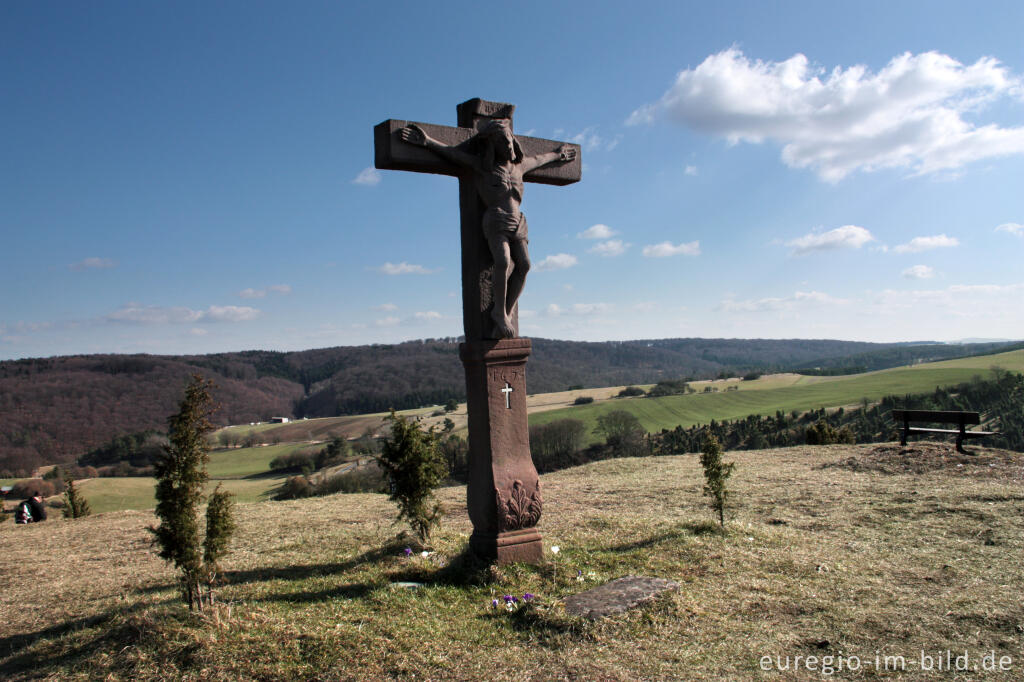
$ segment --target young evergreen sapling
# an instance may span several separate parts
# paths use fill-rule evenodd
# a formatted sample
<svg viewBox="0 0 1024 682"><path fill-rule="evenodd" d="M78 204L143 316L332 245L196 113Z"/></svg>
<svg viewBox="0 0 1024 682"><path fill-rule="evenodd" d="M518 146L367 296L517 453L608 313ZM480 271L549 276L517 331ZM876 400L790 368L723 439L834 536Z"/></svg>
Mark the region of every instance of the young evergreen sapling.
<svg viewBox="0 0 1024 682"><path fill-rule="evenodd" d="M728 492L726 486L726 481L731 474L735 464L721 462L722 448L715 436L708 436L705 441L700 460L704 472L705 482L703 489L703 494L712 498L712 508L718 513L721 527L724 528L724 510Z"/></svg>
<svg viewBox="0 0 1024 682"><path fill-rule="evenodd" d="M387 476L390 491L389 496L399 507L398 520L404 519L409 523L421 542L427 542L433 527L439 525L442 510L441 505L434 500L433 492L443 482L448 472L447 464L439 446L439 436L434 429L423 430L417 422L408 420L392 411L388 419L391 423L391 435L385 441L377 460Z"/></svg>
<svg viewBox="0 0 1024 682"><path fill-rule="evenodd" d="M75 519L91 515L91 509L89 503L80 493L73 479L68 479L67 483L67 487L64 494L64 505L63 514L65 518L70 518Z"/></svg>
<svg viewBox="0 0 1024 682"><path fill-rule="evenodd" d="M182 596L191 610L202 610L204 602L200 587L205 580L209 584L213 567L204 563L204 546L201 542L198 509L203 500L203 487L208 478L206 468L209 444L206 436L214 429L209 419L216 409L211 396L213 383L196 374L192 377L177 413L169 418L169 443L163 455L155 464L157 505L156 514L160 520L160 526L150 528L160 549L159 556L178 567ZM214 564L223 556L233 524L230 517L230 501L218 500L214 506L214 536L206 549ZM212 604L212 592L208 592L208 599Z"/></svg>

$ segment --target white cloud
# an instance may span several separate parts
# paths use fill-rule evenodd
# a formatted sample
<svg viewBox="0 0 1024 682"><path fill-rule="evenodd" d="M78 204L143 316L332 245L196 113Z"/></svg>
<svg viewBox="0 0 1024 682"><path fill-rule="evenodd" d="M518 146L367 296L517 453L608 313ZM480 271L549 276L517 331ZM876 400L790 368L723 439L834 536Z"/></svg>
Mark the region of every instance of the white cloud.
<svg viewBox="0 0 1024 682"><path fill-rule="evenodd" d="M580 133L570 138L569 141L579 145L586 151L593 151L599 148L602 144L603 140L596 132L596 127L589 127Z"/></svg>
<svg viewBox="0 0 1024 682"><path fill-rule="evenodd" d="M374 186L380 183L382 179L381 173L373 167L365 167L352 181L351 183L366 186Z"/></svg>
<svg viewBox="0 0 1024 682"><path fill-rule="evenodd" d="M608 140L600 136L595 125L587 128L580 133L569 138L568 141L579 145L585 151L612 151L618 145L621 140L621 135L616 136L614 139ZM561 136L556 134L556 138Z"/></svg>
<svg viewBox="0 0 1024 682"><path fill-rule="evenodd" d="M753 300L738 301L733 298L726 298L720 304L719 309L725 312L767 312L792 310L798 307L805 307L827 305L844 305L851 302L847 299L842 299L833 297L821 292L813 291L807 292L797 291L790 297L771 297Z"/></svg>
<svg viewBox="0 0 1024 682"><path fill-rule="evenodd" d="M425 311L423 312L418 312L414 313L414 317L418 320L423 321L428 321L441 319L442 317L440 313L435 311Z"/></svg>
<svg viewBox="0 0 1024 682"><path fill-rule="evenodd" d="M278 293L284 295L292 293L292 286L285 284L280 285L274 285L270 286L265 289L259 289L247 288L238 292L238 297L249 299L263 298L269 293Z"/></svg>
<svg viewBox="0 0 1024 682"><path fill-rule="evenodd" d="M673 245L669 240L658 244L645 246L642 252L645 257L667 257L679 255L697 256L701 253L698 241Z"/></svg>
<svg viewBox="0 0 1024 682"><path fill-rule="evenodd" d="M684 170L685 175L690 176L696 176L698 173L697 167L692 165L687 165Z"/></svg>
<svg viewBox="0 0 1024 682"><path fill-rule="evenodd" d="M788 242L787 246L793 247L793 253L799 255L817 251L850 248L856 249L875 239L866 228L853 225L846 225L824 232L813 232Z"/></svg>
<svg viewBox="0 0 1024 682"><path fill-rule="evenodd" d="M545 307L545 314L549 317L572 316L591 316L608 312L614 307L611 304L603 303L577 303L567 307L563 307L553 303Z"/></svg>
<svg viewBox="0 0 1024 682"><path fill-rule="evenodd" d="M608 239L618 233L605 224L596 224L577 234L578 237L584 239Z"/></svg>
<svg viewBox="0 0 1024 682"><path fill-rule="evenodd" d="M999 225L996 229L996 231L1003 231L1017 236L1024 237L1024 225L1016 223L1006 223Z"/></svg>
<svg viewBox="0 0 1024 682"><path fill-rule="evenodd" d="M1024 153L1024 127L1004 128L992 123L979 126L964 119L964 114L975 114L986 104L1001 97L1021 96L1021 81L991 56L967 66L942 53L900 54L875 74L862 64L826 70L812 65L802 53L781 62L751 61L736 47L708 56L698 67L681 71L671 87L658 102L635 110L627 121L628 125L650 123L660 116L705 133L726 138L732 144L772 140L782 145L782 161L792 168L813 168L824 181L838 182L851 172L903 167L918 175L956 169L981 159Z"/></svg>
<svg viewBox="0 0 1024 682"><path fill-rule="evenodd" d="M240 322L254 319L262 313L257 309L245 306L211 306L206 310L193 310L186 307L167 307L134 303L128 303L117 310L105 316L105 320L111 322L147 324L170 324L193 323L203 320L218 322Z"/></svg>
<svg viewBox="0 0 1024 682"><path fill-rule="evenodd" d="M89 269L107 269L115 267L116 263L112 259L95 257L89 257L68 266L70 270L81 271Z"/></svg>
<svg viewBox="0 0 1024 682"><path fill-rule="evenodd" d="M396 264L388 262L376 268L377 271L388 275L394 275L413 274L422 275L431 274L436 271L427 269L420 265L407 263L403 262Z"/></svg>
<svg viewBox="0 0 1024 682"><path fill-rule="evenodd" d="M201 328L192 328L189 332L190 335L197 336L204 336L208 334L208 330Z"/></svg>
<svg viewBox="0 0 1024 682"><path fill-rule="evenodd" d="M392 303L385 303L373 307L373 310L378 311L385 312L389 312L397 310L398 306Z"/></svg>
<svg viewBox="0 0 1024 682"><path fill-rule="evenodd" d="M944 234L939 235L913 238L910 242L894 247L893 251L897 253L915 253L940 248L954 247L959 245L959 241L955 238L949 237Z"/></svg>
<svg viewBox="0 0 1024 682"><path fill-rule="evenodd" d="M389 316L384 318L378 319L374 321L375 326L382 327L386 327L398 325L400 323L400 319L393 316Z"/></svg>
<svg viewBox="0 0 1024 682"><path fill-rule="evenodd" d="M954 285L945 289L933 290L884 290L875 297L874 303L879 312L890 313L900 311L917 310L924 306L935 308L944 308L957 317L970 317L982 319L1004 317L1007 310L1018 310L1020 297L1024 292L1024 283L1006 285Z"/></svg>
<svg viewBox="0 0 1024 682"><path fill-rule="evenodd" d="M920 280L933 278L935 274L934 270L932 267L925 265L916 265L906 269L902 273L903 278Z"/></svg>
<svg viewBox="0 0 1024 682"><path fill-rule="evenodd" d="M548 256L532 267L536 271L550 271L568 268L574 266L578 263L578 258L570 254L561 253Z"/></svg>
<svg viewBox="0 0 1024 682"><path fill-rule="evenodd" d="M210 306L207 310L201 313L201 319L207 319L215 321L238 322L252 320L259 316L260 311L254 308L246 306Z"/></svg>
<svg viewBox="0 0 1024 682"><path fill-rule="evenodd" d="M618 239L608 240L609 241L600 242L588 250L588 253L592 253L608 257L613 256L617 256L623 254L631 245Z"/></svg>

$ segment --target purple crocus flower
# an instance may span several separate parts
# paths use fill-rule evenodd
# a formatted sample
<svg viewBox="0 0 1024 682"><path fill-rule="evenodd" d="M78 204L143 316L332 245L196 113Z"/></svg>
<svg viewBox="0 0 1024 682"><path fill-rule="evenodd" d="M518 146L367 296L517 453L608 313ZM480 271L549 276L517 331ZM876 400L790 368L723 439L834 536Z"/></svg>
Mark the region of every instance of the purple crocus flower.
<svg viewBox="0 0 1024 682"><path fill-rule="evenodd" d="M493 608L497 608L499 605L499 601L496 599L492 599L491 603L491 607Z"/></svg>
<svg viewBox="0 0 1024 682"><path fill-rule="evenodd" d="M535 594L534 596L532 593L526 593L522 596L523 601L529 601L533 599L534 599Z"/></svg>
<svg viewBox="0 0 1024 682"><path fill-rule="evenodd" d="M519 601L517 597L510 595L504 595L504 597L503 598L506 604L511 603L515 603Z"/></svg>
<svg viewBox="0 0 1024 682"><path fill-rule="evenodd" d="M403 550L404 557L405 556L411 556L412 552L411 548L407 547Z"/></svg>

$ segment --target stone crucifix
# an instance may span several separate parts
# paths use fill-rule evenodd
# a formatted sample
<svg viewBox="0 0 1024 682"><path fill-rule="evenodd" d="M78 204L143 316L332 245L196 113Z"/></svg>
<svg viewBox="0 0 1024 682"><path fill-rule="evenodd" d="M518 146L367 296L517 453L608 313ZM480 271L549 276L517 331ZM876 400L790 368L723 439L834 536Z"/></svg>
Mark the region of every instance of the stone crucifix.
<svg viewBox="0 0 1024 682"><path fill-rule="evenodd" d="M465 368L468 400L470 460L467 505L474 530L469 542L476 554L502 562L517 561L539 562L542 558L541 536L535 527L542 511L539 479L530 454L526 408L525 366L531 347L529 339L518 338L518 301L529 266L526 219L520 211L524 182L565 185L580 181L579 146L543 139L513 135L513 105L472 99L457 106L457 128L389 119L375 127L375 168L443 174L458 177L461 221L463 316L466 342L460 345L460 355Z"/></svg>

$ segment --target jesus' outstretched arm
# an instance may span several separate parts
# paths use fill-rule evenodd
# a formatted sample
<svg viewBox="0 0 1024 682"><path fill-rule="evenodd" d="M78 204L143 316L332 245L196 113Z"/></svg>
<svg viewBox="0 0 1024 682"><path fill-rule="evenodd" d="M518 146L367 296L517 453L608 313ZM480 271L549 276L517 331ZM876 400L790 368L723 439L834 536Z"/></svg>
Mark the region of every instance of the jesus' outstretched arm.
<svg viewBox="0 0 1024 682"><path fill-rule="evenodd" d="M479 169L479 159L473 155L465 152L456 147L445 144L429 136L424 130L413 122L401 129L400 134L402 140L407 143L425 148L453 163L474 169Z"/></svg>
<svg viewBox="0 0 1024 682"><path fill-rule="evenodd" d="M524 174L529 172L537 168L559 161L563 162L575 160L576 156L576 152L575 148L569 145L562 145L557 151L540 154L534 156L526 157L522 162L522 170Z"/></svg>

